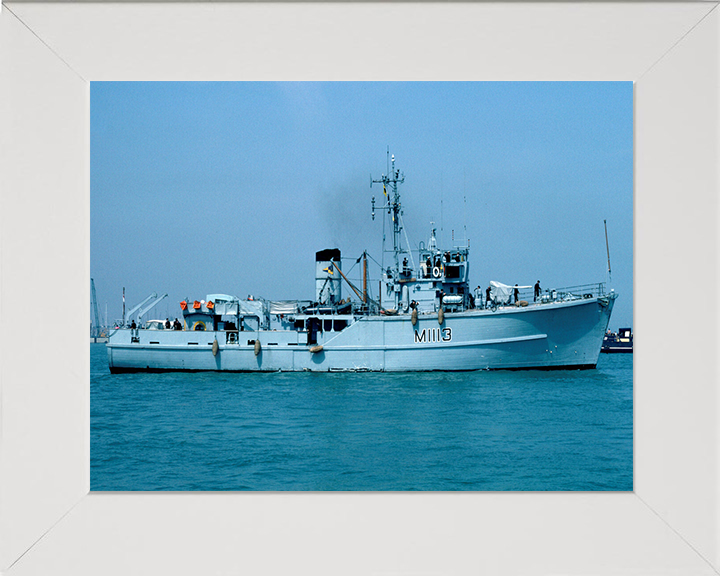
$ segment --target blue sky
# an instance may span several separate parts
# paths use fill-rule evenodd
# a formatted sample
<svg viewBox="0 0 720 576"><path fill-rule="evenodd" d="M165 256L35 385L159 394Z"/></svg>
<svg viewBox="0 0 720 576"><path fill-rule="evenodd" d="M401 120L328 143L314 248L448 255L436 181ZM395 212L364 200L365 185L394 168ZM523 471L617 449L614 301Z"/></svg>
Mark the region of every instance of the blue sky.
<svg viewBox="0 0 720 576"><path fill-rule="evenodd" d="M153 292L170 294L149 317L180 317L179 300L204 298L208 293L251 294L272 299L311 299L314 294L314 255L317 250L338 246L345 257L356 259L364 249L380 261L383 222L371 219L370 197L381 198L382 189L368 184L385 172L388 145L406 179L400 189L407 233L413 247L429 238L430 221L436 221L441 246L470 240L471 284L486 287L490 280L531 285L540 278L543 289L606 281L607 261L603 220L607 220L612 270L611 285L619 294L610 327L632 326L633 204L633 88L631 82L231 82L92 82L91 87L91 275L95 281L101 317L121 318L123 286L129 308ZM370 267L375 293L379 269ZM350 277L360 278L357 266Z"/></svg>

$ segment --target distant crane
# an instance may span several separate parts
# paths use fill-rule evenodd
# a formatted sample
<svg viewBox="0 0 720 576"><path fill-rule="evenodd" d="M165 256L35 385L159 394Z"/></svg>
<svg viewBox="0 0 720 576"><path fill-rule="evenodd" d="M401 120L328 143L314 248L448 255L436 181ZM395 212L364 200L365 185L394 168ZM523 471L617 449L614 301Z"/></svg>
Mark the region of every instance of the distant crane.
<svg viewBox="0 0 720 576"><path fill-rule="evenodd" d="M91 324L91 337L95 338L100 337L101 329L100 325L99 318L94 279L91 278L91 304L93 316L93 321Z"/></svg>

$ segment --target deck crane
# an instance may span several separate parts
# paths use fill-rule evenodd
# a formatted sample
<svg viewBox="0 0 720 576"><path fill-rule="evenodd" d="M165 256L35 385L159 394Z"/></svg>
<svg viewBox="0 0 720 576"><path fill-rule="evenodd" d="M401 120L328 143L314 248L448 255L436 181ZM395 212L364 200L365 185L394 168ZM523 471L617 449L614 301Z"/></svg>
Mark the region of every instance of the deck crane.
<svg viewBox="0 0 720 576"><path fill-rule="evenodd" d="M123 318L123 325L127 324L127 320L132 320L135 313L151 300L157 298L157 293L153 292L152 294L145 299L139 304L130 310Z"/></svg>
<svg viewBox="0 0 720 576"><path fill-rule="evenodd" d="M98 311L95 286L94 279L91 278L91 302L93 317L93 322L91 326L91 337L96 338L100 336L101 330Z"/></svg>
<svg viewBox="0 0 720 576"><path fill-rule="evenodd" d="M140 324L143 316L147 312L167 297L169 295L165 293L139 312L137 317L138 319L138 324Z"/></svg>

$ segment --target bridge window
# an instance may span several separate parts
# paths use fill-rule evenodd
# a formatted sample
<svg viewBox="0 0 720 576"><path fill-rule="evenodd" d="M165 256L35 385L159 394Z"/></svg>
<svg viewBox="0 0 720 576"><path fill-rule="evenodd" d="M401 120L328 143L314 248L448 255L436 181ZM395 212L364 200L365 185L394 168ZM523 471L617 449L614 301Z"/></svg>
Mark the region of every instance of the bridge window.
<svg viewBox="0 0 720 576"><path fill-rule="evenodd" d="M461 267L459 266L453 266L449 265L445 267L445 277L453 279L460 278L460 273Z"/></svg>
<svg viewBox="0 0 720 576"><path fill-rule="evenodd" d="M336 331L340 331L344 329L347 325L347 320L334 320L334 330Z"/></svg>

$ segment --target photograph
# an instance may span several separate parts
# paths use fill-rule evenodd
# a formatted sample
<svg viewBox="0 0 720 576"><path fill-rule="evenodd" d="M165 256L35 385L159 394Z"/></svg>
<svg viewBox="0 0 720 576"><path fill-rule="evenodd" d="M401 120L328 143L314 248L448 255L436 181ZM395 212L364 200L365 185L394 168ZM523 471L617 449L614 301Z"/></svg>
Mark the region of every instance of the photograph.
<svg viewBox="0 0 720 576"><path fill-rule="evenodd" d="M126 82L92 81L90 87L90 490L102 491L633 491L633 82Z"/></svg>

